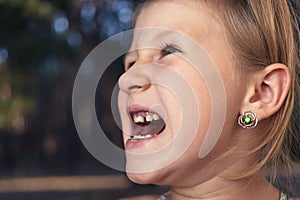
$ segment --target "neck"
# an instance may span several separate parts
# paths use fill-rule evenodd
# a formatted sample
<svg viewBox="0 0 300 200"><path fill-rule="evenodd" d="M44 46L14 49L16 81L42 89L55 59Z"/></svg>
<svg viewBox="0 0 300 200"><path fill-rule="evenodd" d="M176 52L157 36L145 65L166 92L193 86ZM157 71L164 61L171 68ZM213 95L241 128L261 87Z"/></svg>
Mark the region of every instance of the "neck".
<svg viewBox="0 0 300 200"><path fill-rule="evenodd" d="M187 188L176 187L172 187L172 191L171 198L173 200L241 200L239 199L248 200L279 200L279 191L267 182L260 174L256 176L240 180L229 180L225 178L215 177L205 182L193 187Z"/></svg>

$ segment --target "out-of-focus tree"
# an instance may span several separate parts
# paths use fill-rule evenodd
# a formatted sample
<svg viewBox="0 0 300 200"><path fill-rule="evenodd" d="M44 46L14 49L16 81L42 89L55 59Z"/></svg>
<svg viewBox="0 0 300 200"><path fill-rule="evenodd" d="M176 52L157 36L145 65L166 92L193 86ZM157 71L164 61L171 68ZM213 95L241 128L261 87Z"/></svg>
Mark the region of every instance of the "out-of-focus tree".
<svg viewBox="0 0 300 200"><path fill-rule="evenodd" d="M47 39L47 23L53 11L53 6L48 3L35 0L31 0L25 3L19 0L1 0L0 3L0 83L0 128L14 128L17 132L24 128L24 118L26 114L33 110L35 105L31 88L33 83L29 75L31 70L34 70L34 66L48 53L47 50L41 49L41 41Z"/></svg>
<svg viewBox="0 0 300 200"><path fill-rule="evenodd" d="M0 0L0 164L0 172L4 172L1 168L6 167L9 171L17 167L35 167L40 168L53 166L53 169L65 167L64 171L68 171L75 159L80 159L79 147L75 144L78 139L74 133L74 128L71 111L71 95L74 79L81 62L91 49L108 37L130 28L134 4L132 0L98 0L90 1L72 0L68 1L58 0ZM67 163L60 166L60 162Z"/></svg>

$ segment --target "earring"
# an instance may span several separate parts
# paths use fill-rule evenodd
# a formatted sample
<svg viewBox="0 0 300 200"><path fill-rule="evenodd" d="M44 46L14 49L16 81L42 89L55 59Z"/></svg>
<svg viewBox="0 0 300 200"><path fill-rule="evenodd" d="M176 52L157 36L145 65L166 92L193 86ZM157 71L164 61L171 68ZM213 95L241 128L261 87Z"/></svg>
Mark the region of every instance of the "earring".
<svg viewBox="0 0 300 200"><path fill-rule="evenodd" d="M238 120L238 124L242 127L246 129L256 128L255 127L257 126L258 122L258 120L255 113L252 111L246 111L240 116L239 116Z"/></svg>

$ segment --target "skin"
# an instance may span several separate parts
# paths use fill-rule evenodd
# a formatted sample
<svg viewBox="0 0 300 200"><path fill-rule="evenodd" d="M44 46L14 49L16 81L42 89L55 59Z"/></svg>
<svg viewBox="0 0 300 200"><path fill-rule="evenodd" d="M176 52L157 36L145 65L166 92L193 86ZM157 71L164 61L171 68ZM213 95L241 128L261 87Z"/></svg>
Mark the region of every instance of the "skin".
<svg viewBox="0 0 300 200"><path fill-rule="evenodd" d="M180 104L174 95L164 87L150 83L138 88L131 89L131 85L139 85L133 80L147 79L147 74L135 73L129 73L130 71L139 68L142 64L159 63L171 68L183 76L195 91L200 91L196 96L202 118L199 123L196 138L186 152L175 162L162 169L147 173L127 173L128 177L136 183L147 184L170 185L172 192L171 200L205 199L236 200L241 199L279 200L279 191L273 187L258 173L254 176L237 180L231 180L227 177L236 177L247 171L255 159L255 155L241 156L241 152L252 150L257 144L249 142L269 123L268 118L274 114L281 106L288 92L290 83L289 71L283 64L273 64L258 72L250 74L244 74L235 69L237 64L232 59L233 52L225 38L221 26L203 5L196 4L191 1L185 3L174 1L157 1L144 8L136 23L136 28L155 27L170 29L187 35L202 45L216 65L223 79L226 92L227 108L225 123L220 139L211 152L204 159L199 159L198 154L210 121L211 109L209 93L204 80L191 65L182 58L180 54L184 57L184 49L176 55L172 54L160 58L161 50L156 49L138 50L128 53L125 64L134 63L120 78L119 83L121 91L119 103L121 117L123 126L130 122L126 109L127 104L135 103L150 107L158 104L164 108L166 115L166 129L164 134L154 141L148 142L142 147L126 150L135 153L147 153L152 152L171 142L176 137L180 124L180 112L177 108ZM255 129L247 130L241 128L237 123L237 117L246 110L251 110L256 113L260 123ZM127 168L139 164L139 160L128 160ZM148 196L143 198L139 197L132 199L155 199L155 197ZM128 133L124 133L124 144L128 138ZM224 155L230 149L235 149L228 153ZM133 43L138 45L134 39Z"/></svg>

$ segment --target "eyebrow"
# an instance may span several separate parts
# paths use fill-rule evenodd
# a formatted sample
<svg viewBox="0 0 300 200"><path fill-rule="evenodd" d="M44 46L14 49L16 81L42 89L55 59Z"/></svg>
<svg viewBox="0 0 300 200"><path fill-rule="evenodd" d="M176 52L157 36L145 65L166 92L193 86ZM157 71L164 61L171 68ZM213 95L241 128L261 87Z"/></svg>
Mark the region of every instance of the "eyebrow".
<svg viewBox="0 0 300 200"><path fill-rule="evenodd" d="M170 29L171 30L164 29L164 30L157 34L153 36L152 40L159 40L159 39L167 37L167 36L172 34L175 32L173 31ZM128 51L124 56L123 59L124 64L126 60L130 54L131 53L137 49L140 49L135 47L137 46L136 44L134 48L130 47ZM141 43L138 41L140 40L142 35L139 35L137 39L137 43ZM176 28L180 30L182 29ZM130 49L135 49L133 50Z"/></svg>

